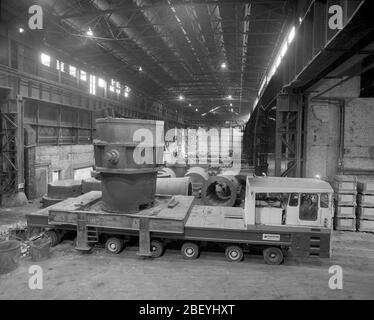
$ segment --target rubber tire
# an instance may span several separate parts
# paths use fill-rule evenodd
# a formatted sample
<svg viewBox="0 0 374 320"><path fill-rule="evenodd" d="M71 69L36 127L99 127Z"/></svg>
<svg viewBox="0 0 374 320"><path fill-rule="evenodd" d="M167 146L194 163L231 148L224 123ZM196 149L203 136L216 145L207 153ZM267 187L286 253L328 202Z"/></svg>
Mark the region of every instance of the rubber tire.
<svg viewBox="0 0 374 320"><path fill-rule="evenodd" d="M284 260L284 256L282 250L276 247L270 247L263 250L263 256L266 263L270 265L280 265Z"/></svg>
<svg viewBox="0 0 374 320"><path fill-rule="evenodd" d="M181 249L181 253L184 259L190 260L197 259L199 256L200 252L199 247L197 244L191 242L187 242L183 244ZM193 251L190 253L186 251L190 251L191 250Z"/></svg>
<svg viewBox="0 0 374 320"><path fill-rule="evenodd" d="M53 247L60 243L61 239L61 238L57 232L58 231L53 230L49 230L44 233L51 241L51 247Z"/></svg>
<svg viewBox="0 0 374 320"><path fill-rule="evenodd" d="M123 250L124 246L124 242L123 240L116 237L110 237L112 238L108 238L105 244L105 248L108 253L113 254L118 254Z"/></svg>
<svg viewBox="0 0 374 320"><path fill-rule="evenodd" d="M165 247L163 242L158 240L152 240L150 245L152 254L152 258L158 258L162 256L164 252L164 247Z"/></svg>
<svg viewBox="0 0 374 320"><path fill-rule="evenodd" d="M237 246L228 246L225 250L226 259L231 262L239 262L243 260L244 256L243 250L241 247ZM237 253L237 256L233 258L231 255L232 251L233 252Z"/></svg>

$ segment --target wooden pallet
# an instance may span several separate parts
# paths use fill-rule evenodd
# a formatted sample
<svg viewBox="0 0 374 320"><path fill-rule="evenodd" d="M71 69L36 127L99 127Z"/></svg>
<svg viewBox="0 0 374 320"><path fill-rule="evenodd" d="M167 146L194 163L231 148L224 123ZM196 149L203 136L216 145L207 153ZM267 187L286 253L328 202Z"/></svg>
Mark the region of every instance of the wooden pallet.
<svg viewBox="0 0 374 320"><path fill-rule="evenodd" d="M356 231L356 219L345 218L341 218L335 217L334 220L334 226L335 230L344 231Z"/></svg>
<svg viewBox="0 0 374 320"><path fill-rule="evenodd" d="M374 208L361 207L357 207L357 216L359 219L368 220L374 220Z"/></svg>
<svg viewBox="0 0 374 320"><path fill-rule="evenodd" d="M358 230L361 232L369 232L374 233L374 220L364 220L360 219L358 222Z"/></svg>
<svg viewBox="0 0 374 320"><path fill-rule="evenodd" d="M374 195L358 194L357 198L357 202L359 206L364 207L374 207Z"/></svg>
<svg viewBox="0 0 374 320"><path fill-rule="evenodd" d="M355 219L356 217L356 207L352 206L338 206L336 207L335 208L335 217L340 218L348 218Z"/></svg>
<svg viewBox="0 0 374 320"><path fill-rule="evenodd" d="M357 188L359 193L369 195L374 195L374 181L368 181L366 182L358 182Z"/></svg>

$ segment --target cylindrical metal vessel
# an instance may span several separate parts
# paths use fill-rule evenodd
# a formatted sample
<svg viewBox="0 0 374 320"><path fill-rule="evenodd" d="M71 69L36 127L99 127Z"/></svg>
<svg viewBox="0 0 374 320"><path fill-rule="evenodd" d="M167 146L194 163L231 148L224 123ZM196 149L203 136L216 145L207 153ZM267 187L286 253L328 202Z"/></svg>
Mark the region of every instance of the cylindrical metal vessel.
<svg viewBox="0 0 374 320"><path fill-rule="evenodd" d="M193 184L194 183L199 183L203 184L204 182L208 180L209 176L207 170L201 167L193 167L189 169L185 175L185 177L190 177Z"/></svg>
<svg viewBox="0 0 374 320"><path fill-rule="evenodd" d="M174 171L170 168L163 168L158 171L158 178L176 178L176 175Z"/></svg>
<svg viewBox="0 0 374 320"><path fill-rule="evenodd" d="M135 213L142 209L143 209L152 204L153 203L156 190L157 171L147 173L122 174L114 173L101 173L102 179L101 185L103 205L103 209L108 212L129 213Z"/></svg>
<svg viewBox="0 0 374 320"><path fill-rule="evenodd" d="M163 122L159 121L148 120L113 118L106 118L96 120L97 139L94 140L95 162L95 169L100 173L101 181L103 209L110 212L127 213L135 213L153 203L156 189L156 183L158 166L162 163L164 143Z"/></svg>
<svg viewBox="0 0 374 320"><path fill-rule="evenodd" d="M191 181L189 177L184 177L186 178L167 178L157 179L156 190L156 194L159 195L179 195L190 196L192 193L192 186Z"/></svg>
<svg viewBox="0 0 374 320"><path fill-rule="evenodd" d="M185 177L190 177L191 179L192 184L193 194L195 197L201 197L201 191L204 185L205 185L209 178L209 174L208 174L207 170L201 167L193 167L189 169L185 175Z"/></svg>
<svg viewBox="0 0 374 320"><path fill-rule="evenodd" d="M166 167L172 169L175 173L176 177L184 177L187 171L187 165L185 164L180 163L176 163L174 164L166 164Z"/></svg>
<svg viewBox="0 0 374 320"><path fill-rule="evenodd" d="M111 172L111 170L116 170L116 172L132 172L135 170L150 171L146 169L153 169L158 165L162 165L164 142L164 138L163 121L114 118L96 119L96 131L98 138L94 140L95 152L95 166L97 171L102 172Z"/></svg>
<svg viewBox="0 0 374 320"><path fill-rule="evenodd" d="M227 206L229 207L234 206L235 202L236 202L240 186L239 181L233 176L229 176L224 175L218 176L210 177L207 183L203 186L202 193L202 197L204 204L208 205L219 206Z"/></svg>

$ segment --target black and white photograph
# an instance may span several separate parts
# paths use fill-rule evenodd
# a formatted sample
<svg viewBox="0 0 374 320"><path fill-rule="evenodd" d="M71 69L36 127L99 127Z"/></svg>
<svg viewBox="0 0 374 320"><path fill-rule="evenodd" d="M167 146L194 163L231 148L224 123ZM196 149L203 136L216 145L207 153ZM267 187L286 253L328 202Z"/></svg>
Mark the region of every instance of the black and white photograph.
<svg viewBox="0 0 374 320"><path fill-rule="evenodd" d="M374 300L374 0L0 0L0 300L120 300L130 319L237 318L261 301L296 300Z"/></svg>

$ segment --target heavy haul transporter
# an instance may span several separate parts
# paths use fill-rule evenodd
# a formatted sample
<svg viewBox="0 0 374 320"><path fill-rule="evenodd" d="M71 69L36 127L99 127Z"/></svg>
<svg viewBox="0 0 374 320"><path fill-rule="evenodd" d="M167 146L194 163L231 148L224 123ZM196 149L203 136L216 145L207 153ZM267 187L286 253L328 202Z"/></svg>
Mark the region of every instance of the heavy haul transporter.
<svg viewBox="0 0 374 320"><path fill-rule="evenodd" d="M282 263L285 256L305 257L312 256L323 258L330 258L333 209L333 190L327 182L317 179L280 178L264 177L247 177L245 203L244 208L194 205L194 197L186 196L176 196L169 198L157 198L153 207L134 213L125 214L103 210L102 195L101 191L93 191L76 198L71 198L26 216L29 227L37 227L46 229L54 244L58 243L67 230L77 231L76 250L89 251L95 243L104 242L107 250L112 253L118 253L123 249L125 242L134 237L139 239L139 256L159 257L163 254L165 246L169 241L182 240L181 253L185 259L198 259L201 245L212 242L222 244L225 248L226 258L230 261L241 261L246 250L261 249L266 263L276 265Z"/></svg>

